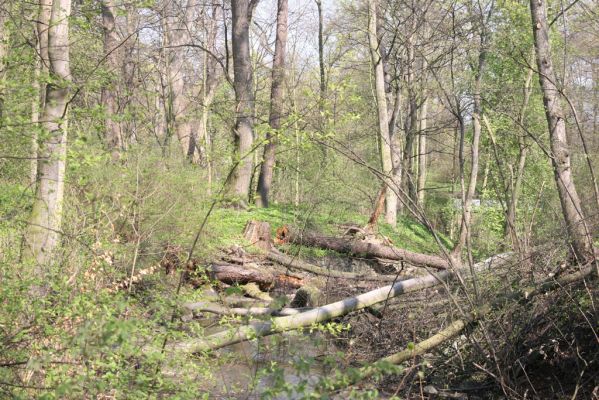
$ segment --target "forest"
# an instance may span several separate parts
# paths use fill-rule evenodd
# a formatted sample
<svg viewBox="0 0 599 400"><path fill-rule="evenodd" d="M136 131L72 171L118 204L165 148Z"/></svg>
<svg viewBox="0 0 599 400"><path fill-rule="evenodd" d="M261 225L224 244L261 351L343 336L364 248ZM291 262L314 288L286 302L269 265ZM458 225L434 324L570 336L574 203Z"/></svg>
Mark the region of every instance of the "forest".
<svg viewBox="0 0 599 400"><path fill-rule="evenodd" d="M599 144L599 1L587 0L0 0L0 399L599 399Z"/></svg>

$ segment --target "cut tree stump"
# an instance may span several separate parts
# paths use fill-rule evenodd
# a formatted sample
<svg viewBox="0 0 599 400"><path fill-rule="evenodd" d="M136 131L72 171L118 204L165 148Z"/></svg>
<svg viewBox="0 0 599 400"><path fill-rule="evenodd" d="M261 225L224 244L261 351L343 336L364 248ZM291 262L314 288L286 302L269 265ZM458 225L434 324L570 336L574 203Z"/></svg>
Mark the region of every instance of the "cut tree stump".
<svg viewBox="0 0 599 400"><path fill-rule="evenodd" d="M253 245L261 249L266 251L270 251L273 246L271 234L271 230L270 226L268 222L264 222L253 220L249 220L244 229L243 237Z"/></svg>

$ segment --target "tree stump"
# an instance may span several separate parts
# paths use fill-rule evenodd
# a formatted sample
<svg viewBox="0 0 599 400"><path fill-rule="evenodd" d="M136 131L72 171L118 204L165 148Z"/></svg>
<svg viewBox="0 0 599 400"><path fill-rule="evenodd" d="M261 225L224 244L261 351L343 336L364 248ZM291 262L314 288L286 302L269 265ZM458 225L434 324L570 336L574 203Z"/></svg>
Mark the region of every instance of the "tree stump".
<svg viewBox="0 0 599 400"><path fill-rule="evenodd" d="M244 231L244 238L250 242L253 245L265 251L270 251L272 248L272 244L271 231L270 226L268 222L263 222L252 220L245 225Z"/></svg>

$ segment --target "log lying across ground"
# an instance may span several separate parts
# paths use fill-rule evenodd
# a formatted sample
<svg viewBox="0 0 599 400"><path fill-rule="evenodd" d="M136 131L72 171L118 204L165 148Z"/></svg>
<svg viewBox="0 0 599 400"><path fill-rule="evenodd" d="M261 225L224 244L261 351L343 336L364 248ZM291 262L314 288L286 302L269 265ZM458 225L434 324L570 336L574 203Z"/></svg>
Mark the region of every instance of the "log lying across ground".
<svg viewBox="0 0 599 400"><path fill-rule="evenodd" d="M452 278L456 273L446 270L429 276L405 280L353 297L348 298L295 315L275 318L269 321L258 322L217 333L203 338L193 339L186 342L172 344L173 349L183 352L193 353L216 349L237 343L291 330L295 330L345 315L351 312L359 310L403 294L413 292L438 285ZM492 266L504 264L512 259L513 253L508 253L495 256L475 265L474 269L480 271Z"/></svg>
<svg viewBox="0 0 599 400"><path fill-rule="evenodd" d="M254 316L267 315L282 316L295 315L310 310L310 308L281 308L281 309L265 307L229 307L211 302L197 302L195 303L188 303L183 305L184 309L193 312L206 312L221 315L235 315Z"/></svg>
<svg viewBox="0 0 599 400"><path fill-rule="evenodd" d="M211 278L227 284L240 284L255 283L259 285L262 290L277 286L284 286L294 288L298 288L303 285L303 281L296 277L283 274L272 274L243 267L238 265L228 264L211 264L206 271Z"/></svg>
<svg viewBox="0 0 599 400"><path fill-rule="evenodd" d="M276 230L276 235L277 243L281 244L288 243L296 244L306 246L311 246L369 258L380 258L399 261L404 261L411 264L419 266L426 266L442 270L450 268L450 263L445 259L439 256L423 254L414 252L388 245L356 239L343 238L326 236L313 232L300 230L289 226L284 226Z"/></svg>
<svg viewBox="0 0 599 400"><path fill-rule="evenodd" d="M360 274L356 273L341 271L320 267L282 253L275 250L271 250L266 254L266 258L283 266L294 269L312 273L317 275L335 278L369 281L393 282L399 279L397 275Z"/></svg>

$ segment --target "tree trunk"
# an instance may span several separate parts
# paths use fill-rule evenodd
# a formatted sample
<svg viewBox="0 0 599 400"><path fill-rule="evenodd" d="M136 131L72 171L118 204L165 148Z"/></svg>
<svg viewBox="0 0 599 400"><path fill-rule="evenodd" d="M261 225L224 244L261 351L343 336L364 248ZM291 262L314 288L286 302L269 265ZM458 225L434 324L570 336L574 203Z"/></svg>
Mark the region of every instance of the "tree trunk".
<svg viewBox="0 0 599 400"><path fill-rule="evenodd" d="M216 89L219 83L218 72L218 60L206 51L204 53L202 71L202 106L198 135L198 140L200 140L199 150L200 160L207 168L209 191L212 179L211 138L208 129L208 120L209 112L215 96ZM214 4L212 7L212 14L207 31L206 46L213 54L217 54L216 47L216 40L219 29L218 21L222 18L223 12L223 8L221 4Z"/></svg>
<svg viewBox="0 0 599 400"><path fill-rule="evenodd" d="M371 258L380 258L392 260L404 261L411 264L422 266L427 266L439 269L445 269L449 268L449 264L447 260L439 256L416 253L406 250L383 244L351 239L324 236L314 232L300 231L296 229L285 226L278 229L276 236L278 243L292 243L307 246L312 246L337 251L337 252L358 255Z"/></svg>
<svg viewBox="0 0 599 400"><path fill-rule="evenodd" d="M517 252L520 247L516 225L516 217L517 205L521 189L528 150L524 135L520 135L518 140L519 146L518 166L516 174L515 184L511 185L511 193L508 199L507 212L504 233L506 239L511 236L512 245ZM529 102L532 89L532 81L534 70L530 68L525 81L524 93L524 97L518 120L518 121L521 130L524 125L525 117L525 112Z"/></svg>
<svg viewBox="0 0 599 400"><path fill-rule="evenodd" d="M471 204L475 195L479 168L479 146L481 134L481 126L482 104L481 93L482 75L486 59L486 48L487 38L484 32L480 32L480 45L477 69L475 72L475 77L473 99L473 110L472 114L473 134L471 149L471 166L470 177L467 190L464 194L465 187L464 182L464 159L463 149L465 137L464 132L464 120L460 121L461 145L460 156L461 170L462 190L463 194L462 203L463 210L462 215L459 238L452 252L452 256L459 258L462 250L470 234L470 227L472 216ZM482 20L480 24L485 24Z"/></svg>
<svg viewBox="0 0 599 400"><path fill-rule="evenodd" d="M268 290L274 287L287 287L298 288L303 285L303 281L297 277L281 274L271 274L231 264L213 264L206 270L211 279L217 280L227 284L240 284L255 283L259 286L261 290Z"/></svg>
<svg viewBox="0 0 599 400"><path fill-rule="evenodd" d="M4 94L5 82L6 70L7 68L6 61L8 41L8 32L6 28L7 16L8 10L3 9L8 5L3 5L0 9L0 127L2 127L4 114L4 100L5 92Z"/></svg>
<svg viewBox="0 0 599 400"><path fill-rule="evenodd" d="M384 72L383 59L379 50L379 42L377 34L377 0L368 0L368 35L371 58L374 70L375 80L375 94L376 98L382 167L382 172L384 175L384 183L392 186L385 191L385 221L391 225L396 227L397 213L397 197L396 192L397 188L393 187L393 171L391 141L389 130L389 120L387 102L385 87L385 76Z"/></svg>
<svg viewBox="0 0 599 400"><path fill-rule="evenodd" d="M422 105L420 112L419 140L418 145L418 166L417 195L418 205L422 208L424 208L425 200L425 188L427 172L427 123L428 99L425 99Z"/></svg>
<svg viewBox="0 0 599 400"><path fill-rule="evenodd" d="M115 119L118 112L118 108L115 87L116 83L114 81L106 84L102 89L101 102L105 110L106 115L105 120L105 140L107 147L112 154L112 158L116 161L120 158L120 154L123 144L120 125ZM116 28L115 22L116 8L113 0L103 0L101 5L104 36L104 51L106 59L106 66L110 76L118 75L119 65L119 52L120 40Z"/></svg>
<svg viewBox="0 0 599 400"><path fill-rule="evenodd" d="M584 263L593 257L593 248L592 239L586 223L581 204L574 182L572 174L570 155L566 131L565 118L560 102L559 89L556 85L557 77L553 68L547 20L544 0L531 0L530 4L537 64L540 84L543 94L543 98L550 137L551 156L555 180L570 241L574 254L580 263Z"/></svg>
<svg viewBox="0 0 599 400"><path fill-rule="evenodd" d="M52 260L59 245L62 216L67 138L67 105L71 77L69 59L69 33L68 18L71 6L70 0L54 0L52 4L50 22L48 30L48 47L49 71L52 78L46 87L46 99L42 114L43 127L47 135L39 150L38 183L33 207L24 238L24 257L35 259L40 266L45 266Z"/></svg>
<svg viewBox="0 0 599 400"><path fill-rule="evenodd" d="M407 40L408 53L407 58L407 78L408 102L409 112L405 122L405 141L403 155L403 164L402 171L403 173L402 182L411 201L416 202L417 198L417 190L416 183L414 179L414 144L417 138L418 124L418 104L415 86L415 78L414 70L415 66L414 45L411 35Z"/></svg>
<svg viewBox="0 0 599 400"><path fill-rule="evenodd" d="M320 84L320 93L319 110L322 114L324 110L324 102L326 95L326 78L325 74L324 51L324 37L323 33L324 25L323 21L322 0L315 0L317 6L318 14L318 38L319 60ZM325 118L321 114L321 118Z"/></svg>
<svg viewBox="0 0 599 400"><path fill-rule="evenodd" d="M167 59L167 68L170 97L170 117L171 125L177 136L183 153L191 162L197 163L199 159L199 153L196 145L197 139L195 135L189 118L191 103L188 98L186 76L187 78L186 61L190 58L183 46L191 42L189 30L193 20L193 14L197 8L196 0L189 1L184 8L178 9L178 2L171 0L165 10L166 14L164 18L165 30L168 48L165 52L169 55Z"/></svg>
<svg viewBox="0 0 599 400"><path fill-rule="evenodd" d="M243 206L248 200L253 164L252 154L253 136L254 95L249 40L249 29L250 17L249 12L250 2L246 0L240 0L231 2L233 23L232 32L232 45L234 76L234 86L236 105L236 119L233 132L235 145L234 156L234 170L228 185L229 194L235 196L237 201Z"/></svg>
<svg viewBox="0 0 599 400"><path fill-rule="evenodd" d="M259 196L257 199L257 205L261 207L268 207L269 203L269 193L273 178L273 173L275 162L275 148L278 134L281 127L281 121L284 110L285 59L287 36L288 0L278 0L277 22L275 47L272 74L271 97L269 124L271 129L267 131L263 160L261 167L258 183L258 188Z"/></svg>

